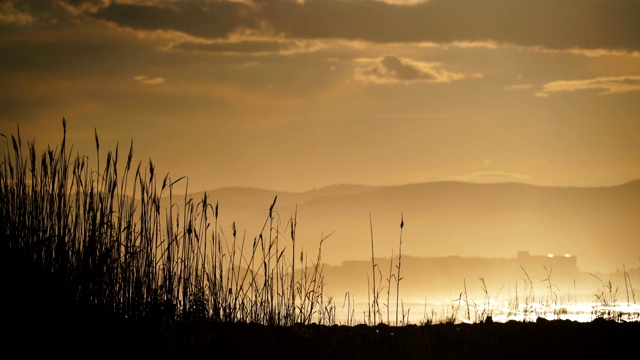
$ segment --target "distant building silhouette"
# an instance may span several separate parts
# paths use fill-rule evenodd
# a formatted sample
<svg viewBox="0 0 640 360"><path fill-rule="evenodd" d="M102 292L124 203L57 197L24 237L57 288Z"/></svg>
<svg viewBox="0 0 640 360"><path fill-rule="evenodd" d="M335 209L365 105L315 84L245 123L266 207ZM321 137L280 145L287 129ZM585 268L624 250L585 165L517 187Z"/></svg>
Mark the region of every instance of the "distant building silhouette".
<svg viewBox="0 0 640 360"><path fill-rule="evenodd" d="M491 296L497 296L499 291L504 296L533 287L539 294L550 289L555 292L575 295L577 285L584 283L588 275L580 272L577 265L577 257L569 254L560 254L532 255L527 251L520 251L515 258L488 258L455 256L439 257L415 257L403 255L402 264L401 297L422 299L426 298L439 299L455 297L465 290L470 293L481 293L481 281L484 281ZM324 273L326 284L325 291L333 294L335 298L343 297L346 292L366 299L368 292L367 285L371 286L371 260L343 261L342 266L325 266ZM385 294L389 285L389 272L396 274L397 256L391 264L389 258L376 258L376 278L379 282L376 288L382 288L381 293ZM589 294L593 294L594 287L592 280L588 287ZM391 276L391 287L395 291L395 278Z"/></svg>

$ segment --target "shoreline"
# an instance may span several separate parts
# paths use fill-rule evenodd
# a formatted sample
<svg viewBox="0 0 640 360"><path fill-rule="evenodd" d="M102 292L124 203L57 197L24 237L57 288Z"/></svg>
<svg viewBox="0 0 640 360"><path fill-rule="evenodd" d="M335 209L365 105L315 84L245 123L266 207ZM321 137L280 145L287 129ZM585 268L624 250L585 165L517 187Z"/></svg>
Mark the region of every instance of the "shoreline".
<svg viewBox="0 0 640 360"><path fill-rule="evenodd" d="M406 325L397 327L380 324L376 326L360 325L311 325L276 326L251 323L213 323L209 322L177 323L166 327L140 323L110 322L88 324L80 320L72 328L56 322L29 328L16 327L3 339L8 342L4 347L14 358L41 355L58 355L70 358L110 359L125 355L142 356L148 358L284 359L293 358L318 359L386 359L393 358L408 359L513 358L528 359L551 358L571 359L614 358L637 352L640 335L640 322L618 322L601 319L586 323L567 320L541 320L534 322L511 321L502 323Z"/></svg>

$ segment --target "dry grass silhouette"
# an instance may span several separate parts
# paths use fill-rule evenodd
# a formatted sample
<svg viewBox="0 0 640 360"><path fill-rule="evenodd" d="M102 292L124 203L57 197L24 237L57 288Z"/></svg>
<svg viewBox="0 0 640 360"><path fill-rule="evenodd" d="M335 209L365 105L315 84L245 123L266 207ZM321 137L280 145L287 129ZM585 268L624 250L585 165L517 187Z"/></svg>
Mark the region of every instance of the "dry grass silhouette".
<svg viewBox="0 0 640 360"><path fill-rule="evenodd" d="M94 135L98 171L91 168L87 156L72 153L66 142L66 122L63 118L63 134L60 146L37 155L34 141L23 145L18 128L17 136L6 137L5 157L0 167L2 254L8 283L20 299L16 304L24 304L39 298L38 293L47 292L49 301L72 311L106 314L129 320L151 320L161 323L178 321L251 322L273 325L311 324L332 324L336 322L336 302L323 294L324 280L321 254L323 243L331 234L322 237L315 259L296 249L297 210L284 223L276 210L277 196L273 199L260 232L251 239L237 233L236 224L232 224L231 238L227 238L218 221L218 204L212 204L205 192L199 200L188 196L188 178L172 180L167 173L160 181L153 162L133 164L133 143L131 143L124 165L120 164L119 146L102 157L97 130ZM390 325L392 283L395 282L395 325L407 324L410 309L405 310L400 294L404 217L401 213L397 263L394 274L393 253L385 285L375 257L373 221L370 216L371 265L369 305L363 321L371 326L383 322L382 305L386 307L386 323ZM522 303L526 311L536 315L535 304L558 305L558 290L551 281L552 269L546 269L547 292L538 300L533 291L533 281L523 267L525 276L524 297L515 289L514 313ZM483 307L471 303L467 296L466 281L458 302L466 309L465 320L472 323L471 308L483 312L475 316L480 322L490 315L488 290L482 278L481 286L485 294ZM595 297L605 307L616 305L617 288L603 282ZM625 286L627 303L636 302L636 297L625 269ZM353 300L347 292L347 323L355 322ZM185 193L178 202L173 200L176 187L184 183ZM381 305L380 297L386 287L386 303ZM452 312L445 322L458 320Z"/></svg>

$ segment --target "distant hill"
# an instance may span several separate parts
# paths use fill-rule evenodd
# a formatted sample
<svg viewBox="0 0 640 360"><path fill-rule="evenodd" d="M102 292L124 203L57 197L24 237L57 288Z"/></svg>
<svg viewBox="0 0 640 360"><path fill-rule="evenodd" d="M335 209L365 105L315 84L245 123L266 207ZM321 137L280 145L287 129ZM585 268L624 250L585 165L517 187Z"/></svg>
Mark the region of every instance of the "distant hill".
<svg viewBox="0 0 640 360"><path fill-rule="evenodd" d="M307 198L330 196L339 196L352 195L366 193L381 189L378 187L359 185L340 184L342 185L334 185L317 189L314 189L303 193Z"/></svg>
<svg viewBox="0 0 640 360"><path fill-rule="evenodd" d="M369 259L371 255L370 215L376 255L388 257L398 252L401 213L405 223L403 231L403 253L415 256L448 256L511 257L520 250L539 254L554 253L575 255L580 271L615 271L624 265L636 267L640 264L640 179L616 186L608 187L545 187L514 183L479 184L459 182L434 182L399 186L371 187L355 185L337 185L301 193L283 192L249 188L219 188L207 192L212 204L218 203L220 212L218 224L226 232L230 232L231 223L235 221L240 235L245 233L248 240L258 235L268 215L268 209L277 195L275 210L280 219L279 227L282 232L291 218L297 210L297 226L296 247L316 256L320 237L333 233L322 246L322 261L339 266L343 261ZM201 194L193 194L195 199L200 198Z"/></svg>

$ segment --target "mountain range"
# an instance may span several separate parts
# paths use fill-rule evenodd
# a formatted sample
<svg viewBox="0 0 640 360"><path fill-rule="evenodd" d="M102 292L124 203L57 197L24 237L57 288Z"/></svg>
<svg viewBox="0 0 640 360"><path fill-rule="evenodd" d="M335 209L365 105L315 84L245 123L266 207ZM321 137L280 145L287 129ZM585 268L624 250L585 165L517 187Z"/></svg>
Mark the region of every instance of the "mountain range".
<svg viewBox="0 0 640 360"><path fill-rule="evenodd" d="M250 188L219 188L206 192L211 204L217 203L219 209L218 226L228 239L234 221L239 235L249 241L258 236L268 217L270 207L273 203L274 225L290 242L280 240L282 245L291 247L289 221L296 216L296 252L303 251L315 259L322 238L322 263L340 265L343 261L371 259L372 239L375 257L390 257L399 253L402 220L402 254L419 257L437 257L452 256L498 258L510 258L520 251L527 251L533 254L570 254L576 257L580 271L606 272L640 265L640 179L616 186L604 187L550 187L513 183L482 184L459 182L435 182L394 186L336 185L299 193ZM201 198L203 193L189 194L195 199Z"/></svg>

